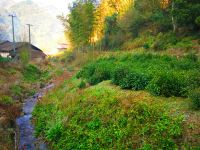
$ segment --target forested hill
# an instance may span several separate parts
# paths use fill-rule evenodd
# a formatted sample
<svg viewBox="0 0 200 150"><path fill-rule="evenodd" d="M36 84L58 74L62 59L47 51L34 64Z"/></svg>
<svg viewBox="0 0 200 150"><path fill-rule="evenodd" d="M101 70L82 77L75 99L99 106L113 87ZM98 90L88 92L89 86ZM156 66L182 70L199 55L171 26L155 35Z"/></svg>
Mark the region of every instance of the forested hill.
<svg viewBox="0 0 200 150"><path fill-rule="evenodd" d="M84 1L75 1L70 7L70 14L66 16L60 16L66 29L66 32L70 40L74 47L86 47L90 45L94 45L98 48L103 49L110 49L122 47L125 49L131 49L135 47L131 46L130 42L134 39L141 36L145 36L144 42L141 44L147 48L164 49L167 48L161 44L166 41L166 45L174 45L184 37L194 35L199 35L200 23L200 4L199 0L129 0L102 0L98 2L90 0ZM163 41L159 41L161 38L168 39ZM157 37L156 39L151 39L151 36Z"/></svg>

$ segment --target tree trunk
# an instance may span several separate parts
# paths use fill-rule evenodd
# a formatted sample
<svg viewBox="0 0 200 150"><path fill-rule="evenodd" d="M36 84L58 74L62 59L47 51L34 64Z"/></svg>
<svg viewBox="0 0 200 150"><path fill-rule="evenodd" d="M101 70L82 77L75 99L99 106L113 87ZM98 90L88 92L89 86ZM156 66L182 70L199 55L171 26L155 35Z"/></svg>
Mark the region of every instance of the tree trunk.
<svg viewBox="0 0 200 150"><path fill-rule="evenodd" d="M177 29L177 27L175 19L173 13L172 14L172 18L173 32L175 33ZM172 13L174 10L175 5L174 0L172 0Z"/></svg>

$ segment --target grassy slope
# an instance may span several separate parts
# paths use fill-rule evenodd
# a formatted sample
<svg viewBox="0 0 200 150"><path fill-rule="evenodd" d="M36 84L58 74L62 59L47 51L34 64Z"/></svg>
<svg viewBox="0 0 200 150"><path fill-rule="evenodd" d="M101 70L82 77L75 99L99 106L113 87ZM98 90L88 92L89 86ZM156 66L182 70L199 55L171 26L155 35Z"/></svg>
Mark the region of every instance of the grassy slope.
<svg viewBox="0 0 200 150"><path fill-rule="evenodd" d="M103 82L97 85L82 90L77 87L81 81L74 79L73 80L65 82L50 93L39 103L34 112L36 128L36 134L45 136L51 142L54 149L106 149L113 148L120 149L131 148L154 149L161 148L172 149L176 147L199 146L199 131L197 130L199 127L200 113L192 111L190 101L187 99L171 97L172 98L154 97L144 91L132 91L122 90L118 87L111 85L109 81Z"/></svg>
<svg viewBox="0 0 200 150"><path fill-rule="evenodd" d="M146 91L123 90L119 87L112 84L108 81L104 81L96 85L92 86L87 85L85 89L79 89L80 85L82 81L75 78L68 80L66 78L62 78L56 88L45 96L45 98L39 103L34 111L34 120L36 127L36 135L42 136L49 141L53 149L173 149L177 148L196 149L200 148L200 112L192 109L191 99L186 98L171 97L167 98L153 96ZM172 48L175 46L170 46L170 50L153 52L157 54L172 55L178 58L190 53L197 53L199 56L199 52L195 47L193 52L193 44L185 40L176 45L177 48ZM147 40L140 39L135 42L131 40L130 45L125 45L124 49L131 49L140 48L133 51L104 52L100 54L92 54L95 59L100 55L104 57L110 56L111 53L115 58L121 55L131 55L137 52L150 52L151 49L145 50L141 48ZM91 57L83 54L70 55L70 61L73 66L68 68L82 67ZM64 62L67 60L65 56L62 60ZM192 48L192 52L187 50ZM167 67L169 64L165 64ZM139 69L141 67L135 67Z"/></svg>

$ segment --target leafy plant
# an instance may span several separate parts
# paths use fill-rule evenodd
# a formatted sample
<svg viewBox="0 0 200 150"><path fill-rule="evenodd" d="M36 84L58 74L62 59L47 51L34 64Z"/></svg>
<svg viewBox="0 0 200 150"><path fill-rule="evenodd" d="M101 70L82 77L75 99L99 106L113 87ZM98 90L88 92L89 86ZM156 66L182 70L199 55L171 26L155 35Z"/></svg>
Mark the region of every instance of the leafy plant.
<svg viewBox="0 0 200 150"><path fill-rule="evenodd" d="M112 83L117 84L115 85L119 85L121 81L130 71L129 72L130 68L128 66L122 65L120 65L116 67L113 72L112 77Z"/></svg>
<svg viewBox="0 0 200 150"><path fill-rule="evenodd" d="M23 65L24 66L28 65L28 64L30 60L30 49L29 51L30 47L29 49L28 45L24 45L24 48L20 49L19 57L21 62Z"/></svg>
<svg viewBox="0 0 200 150"><path fill-rule="evenodd" d="M150 80L149 86L148 84L147 89L151 94L159 96L159 95L168 97L171 96L182 96L181 94L182 88L182 84L180 83L182 83L177 77L172 74L163 73L163 74L156 76L154 78L151 82Z"/></svg>
<svg viewBox="0 0 200 150"><path fill-rule="evenodd" d="M120 86L124 89L142 90L145 89L146 85L147 86L150 79L147 75L140 73L138 73L133 71L131 72L130 72L124 76L124 79L123 77L120 83Z"/></svg>
<svg viewBox="0 0 200 150"><path fill-rule="evenodd" d="M86 82L82 80L81 80L80 84L77 86L81 89L82 89L86 87Z"/></svg>
<svg viewBox="0 0 200 150"><path fill-rule="evenodd" d="M22 92L23 92L21 87L18 85L13 85L11 88L12 95L13 94L16 96L22 96Z"/></svg>
<svg viewBox="0 0 200 150"><path fill-rule="evenodd" d="M4 95L0 96L0 104L7 105L12 105L14 103L14 99L13 101L12 97Z"/></svg>
<svg viewBox="0 0 200 150"><path fill-rule="evenodd" d="M196 109L200 109L200 88L196 89L192 91L191 91L189 96L192 101L193 107Z"/></svg>
<svg viewBox="0 0 200 150"><path fill-rule="evenodd" d="M11 61L11 58L5 58L1 56L0 57L0 63L6 63Z"/></svg>
<svg viewBox="0 0 200 150"><path fill-rule="evenodd" d="M41 72L35 65L30 64L28 65L24 68L23 74L25 79L26 80L32 82L34 82L38 80L40 78Z"/></svg>

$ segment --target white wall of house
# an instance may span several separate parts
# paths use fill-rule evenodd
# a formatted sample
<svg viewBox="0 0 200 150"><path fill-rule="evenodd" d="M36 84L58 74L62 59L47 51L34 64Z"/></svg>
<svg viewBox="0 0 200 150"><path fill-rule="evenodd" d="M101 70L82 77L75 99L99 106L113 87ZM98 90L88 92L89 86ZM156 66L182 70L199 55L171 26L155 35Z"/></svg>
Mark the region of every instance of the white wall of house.
<svg viewBox="0 0 200 150"><path fill-rule="evenodd" d="M0 56L5 57L9 57L10 54L6 52L0 52Z"/></svg>

